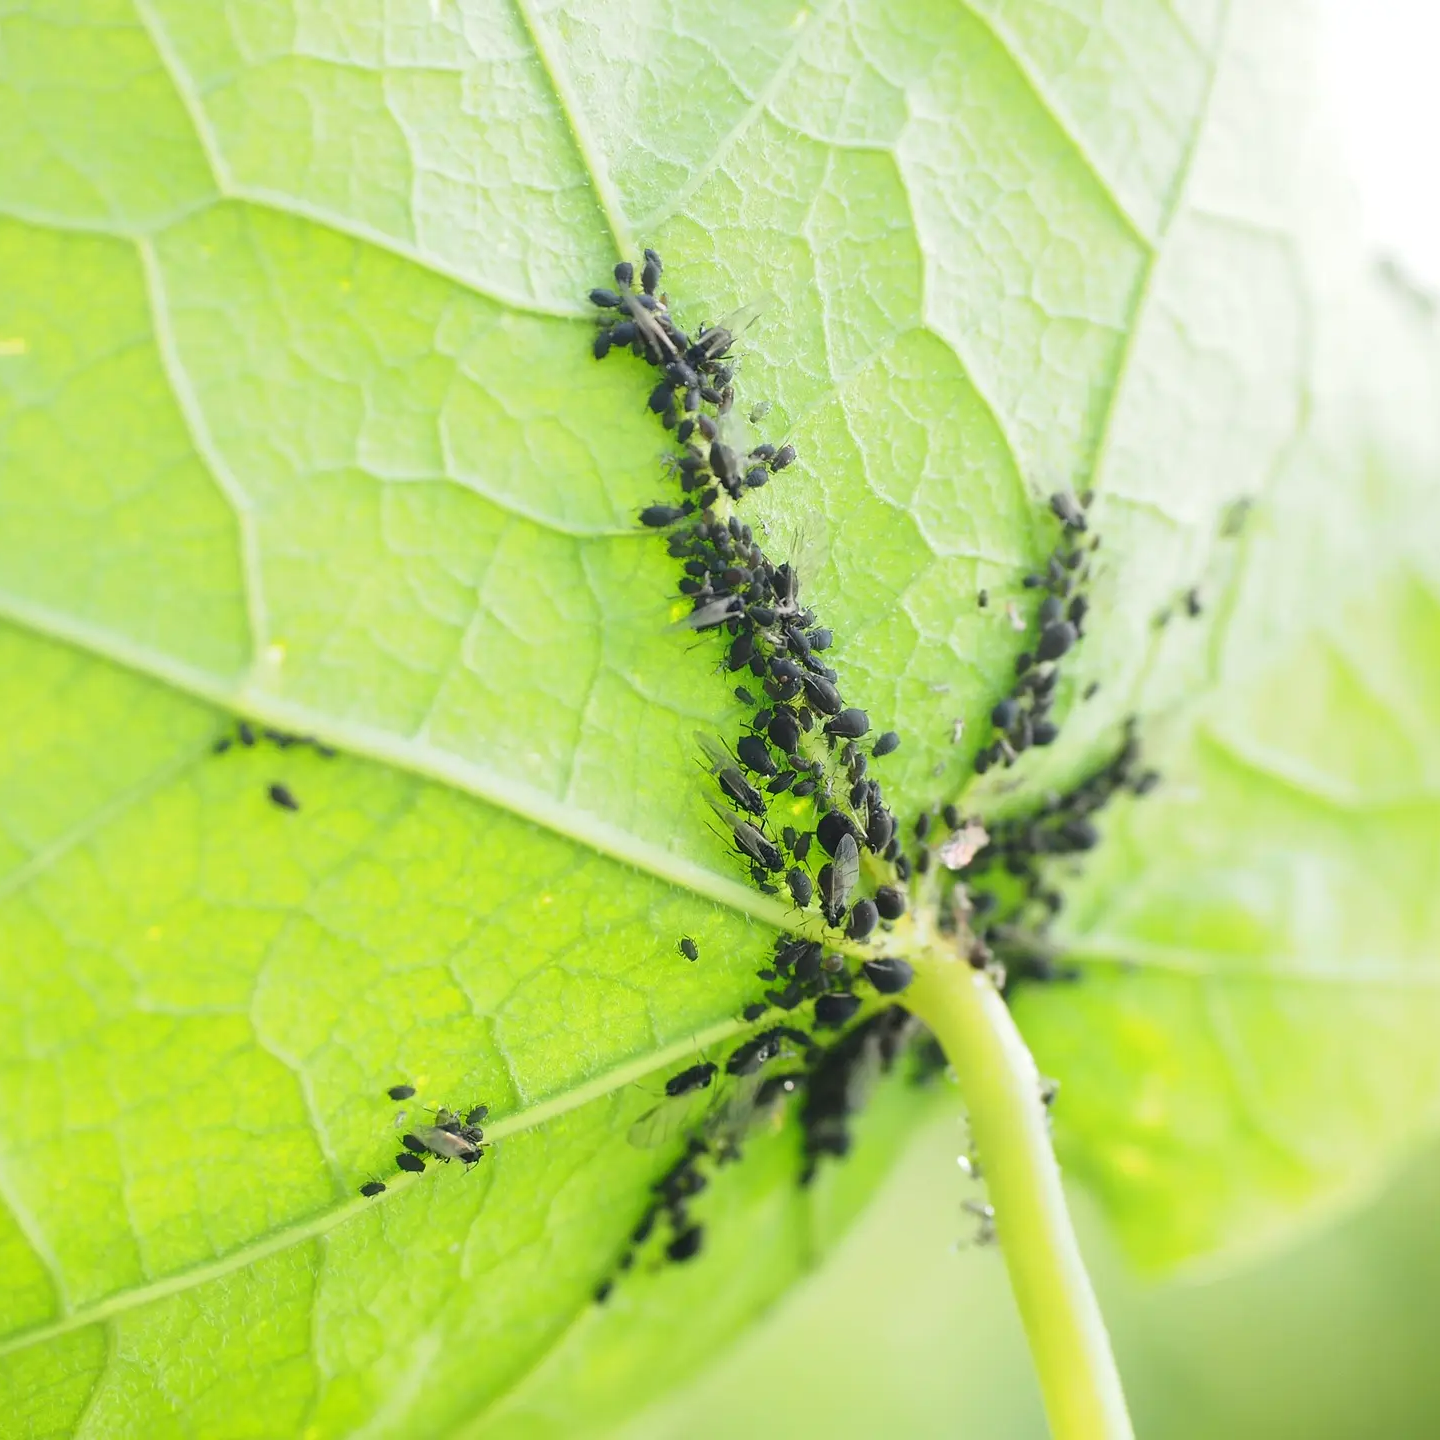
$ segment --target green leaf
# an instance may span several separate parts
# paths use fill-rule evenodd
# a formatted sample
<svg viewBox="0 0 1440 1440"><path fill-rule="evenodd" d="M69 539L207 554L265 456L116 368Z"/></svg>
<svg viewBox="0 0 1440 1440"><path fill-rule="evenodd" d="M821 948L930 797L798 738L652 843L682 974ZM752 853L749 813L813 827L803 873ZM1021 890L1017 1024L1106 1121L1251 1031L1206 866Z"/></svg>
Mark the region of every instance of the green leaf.
<svg viewBox="0 0 1440 1440"><path fill-rule="evenodd" d="M1037 782L1079 773L1133 708L1151 717L1169 785L1127 817L1082 883L1068 934L1097 967L1083 985L1024 999L1021 1020L1065 1088L1057 1131L1071 1168L1101 1190L1136 1253L1168 1259L1256 1233L1315 1196L1356 1183L1432 1115L1435 688L1417 660L1436 646L1432 440L1404 421L1433 400L1433 342L1402 314L1373 321L1322 203L1281 12L1086 22L1028 5L514 5L60 0L0 18L0 666L7 705L0 745L0 1266L0 1361L25 1434L576 1433L698 1364L822 1254L884 1169L924 1096L883 1090L854 1160L797 1190L794 1127L758 1140L707 1196L711 1250L691 1267L636 1268L603 1311L590 1304L669 1156L624 1141L669 1072L731 1036L785 908L750 889L706 821L694 730L733 731L741 714L709 651L670 632L673 565L632 516L666 491L636 369L589 360L585 292L642 242L665 252L672 303L693 324L765 295L742 379L803 459L752 503L771 545L813 558L808 592L834 629L844 690L906 736L885 777L900 815L960 791L1017 644L1002 609L1048 544L1045 493L1095 484L1106 547L1096 624L1073 674L1068 735ZM487 1100L497 1145L475 1175L433 1171L361 1201L359 1181L394 1169L389 1083L414 1078L424 1101ZM325 737L346 753L212 747L230 711ZM1356 351L1394 355L1369 377L1412 402L1356 400ZM1208 617L1153 632L1150 617L1198 583ZM1227 505L1258 499L1246 539L1220 534ZM265 797L279 781L301 800L291 815Z"/></svg>

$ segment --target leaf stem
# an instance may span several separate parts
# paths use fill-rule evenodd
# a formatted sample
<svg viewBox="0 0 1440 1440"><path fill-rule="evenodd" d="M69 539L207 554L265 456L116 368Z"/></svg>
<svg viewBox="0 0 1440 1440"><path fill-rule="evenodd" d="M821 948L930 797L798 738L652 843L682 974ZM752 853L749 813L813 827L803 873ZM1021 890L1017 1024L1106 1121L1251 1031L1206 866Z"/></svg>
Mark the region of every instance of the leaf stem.
<svg viewBox="0 0 1440 1440"><path fill-rule="evenodd" d="M906 1006L931 1028L958 1075L995 1215L996 1230L1037 1371L1053 1440L1130 1440L1133 1432L1106 1328L1074 1234L1051 1141L1038 1071L1005 1003L989 976L975 968L951 945L934 944L914 956L916 976L905 997Z"/></svg>

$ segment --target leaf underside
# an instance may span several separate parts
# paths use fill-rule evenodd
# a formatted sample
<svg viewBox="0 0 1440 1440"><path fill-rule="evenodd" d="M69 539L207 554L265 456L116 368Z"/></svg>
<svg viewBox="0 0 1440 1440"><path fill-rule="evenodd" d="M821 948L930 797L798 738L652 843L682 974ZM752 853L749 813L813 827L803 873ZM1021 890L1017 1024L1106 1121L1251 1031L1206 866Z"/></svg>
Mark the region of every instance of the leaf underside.
<svg viewBox="0 0 1440 1440"><path fill-rule="evenodd" d="M0 1383L23 1435L579 1434L698 1364L825 1252L929 1098L883 1088L852 1160L799 1191L793 1126L761 1139L716 1182L708 1253L689 1267L636 1266L603 1311L590 1304L667 1157L624 1143L665 1077L731 1034L785 910L751 890L708 828L693 731L733 732L740 713L710 649L670 632L674 565L632 517L666 493L639 368L589 360L585 292L642 243L664 251L673 308L690 325L769 295L746 344L741 399L775 401L762 433L794 439L802 460L747 504L773 551L805 555L845 692L905 736L884 777L902 819L938 798L1003 808L1004 780L965 783L1018 644L1003 609L1045 547L1044 493L1094 485L1103 548L1095 627L1071 673L1067 731L1026 793L1080 772L1136 711L1168 784L1112 821L1063 918L1085 983L1021 996L1018 1013L1043 1067L1064 1081L1056 1135L1069 1171L1099 1191L1133 1254L1160 1264L1273 1231L1300 1205L1360 1184L1434 1112L1440 703L1434 485L1434 345L1421 316L1356 284L1288 63L1296 23L1277 5L1234 20L1204 4L1111 20L1021 4L515 5L54 0L0 12L0 944ZM473 1175L450 1165L361 1201L357 1184L395 1169L389 1085L406 1078L424 1103L485 1099L497 1144ZM234 712L324 736L343 750L211 748ZM1193 584L1205 614L1153 624ZM1221 521L1241 496L1255 503L1238 538ZM301 801L292 815L265 796L278 781Z"/></svg>

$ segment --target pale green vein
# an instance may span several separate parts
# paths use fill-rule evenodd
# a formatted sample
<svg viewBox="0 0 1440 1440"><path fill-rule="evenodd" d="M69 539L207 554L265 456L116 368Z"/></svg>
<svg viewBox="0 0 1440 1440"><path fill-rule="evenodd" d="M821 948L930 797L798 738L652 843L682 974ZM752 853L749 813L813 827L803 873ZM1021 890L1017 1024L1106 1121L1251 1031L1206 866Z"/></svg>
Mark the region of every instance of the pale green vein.
<svg viewBox="0 0 1440 1440"><path fill-rule="evenodd" d="M0 1340L0 1357L32 1347L214 1281L327 1234L368 1211L393 1200L416 1184L435 1183L438 1171L423 1175L401 1174L387 1180L387 1191L375 1198L354 1197L323 1212L281 1228L214 1261L116 1294L73 1312L61 1319ZM487 1145L533 1130L673 1065L750 1028L744 1021L729 1019L615 1067L567 1091L486 1125Z"/></svg>
<svg viewBox="0 0 1440 1440"><path fill-rule="evenodd" d="M201 405L182 362L170 320L163 275L153 245L146 239L136 242L146 283L147 301L159 358L190 438L216 484L234 512L240 537L241 565L252 656L268 643L269 625L262 574L259 542L254 522L254 508L244 488L230 471L224 457L211 435Z"/></svg>
<svg viewBox="0 0 1440 1440"><path fill-rule="evenodd" d="M1022 48L995 17L987 15L967 0L962 0L964 10L976 24L990 34L1024 82L1033 99L1064 137L1090 177L1132 234L1152 255L1157 251L1163 234L1154 235L1134 216L1110 182L1101 165L1080 139L1079 128L1064 112L1063 106L1050 95L1046 86L1026 62ZM1201 120L1197 118L1195 133L1201 129ZM1202 101L1201 118L1205 108Z"/></svg>
<svg viewBox="0 0 1440 1440"><path fill-rule="evenodd" d="M477 763L370 725L325 715L276 696L264 687L265 669L235 683L119 635L22 598L0 593L0 617L167 683L199 699L281 729L312 733L343 750L448 784L610 858L779 929L802 933L819 928L819 916L798 916L792 909L740 882L644 840L602 818Z"/></svg>
<svg viewBox="0 0 1440 1440"><path fill-rule="evenodd" d="M1100 427L1090 473L1097 488L1103 483L1103 473L1114 433L1119 404L1136 352L1136 342L1152 293L1164 242L1181 211L1203 135L1228 30L1229 10L1228 0L1217 23L1215 52L1192 131L1182 157L1170 206L1163 218L1149 252L1140 288L1135 300Z"/></svg>
<svg viewBox="0 0 1440 1440"><path fill-rule="evenodd" d="M8 874L0 878L0 900L22 888L115 819L173 782L210 750L208 741L205 746L185 753L94 809L79 823L41 848Z"/></svg>
<svg viewBox="0 0 1440 1440"><path fill-rule="evenodd" d="M635 244L620 196L598 147L581 118L581 108L567 69L558 54L553 53L541 24L532 11L532 0L514 0L515 11L530 40L584 168L592 183L597 202L606 222L619 257L637 259Z"/></svg>
<svg viewBox="0 0 1440 1440"><path fill-rule="evenodd" d="M153 13L148 0L135 0L136 11L174 92L189 118L198 144L210 168L217 192L223 198L272 209L368 244L423 267L476 294L516 311L563 318L587 317L588 311L578 299L574 305L547 304L532 295L508 291L487 281L483 286L475 278L360 220L313 207L300 197L238 182L225 162L221 147L181 61L171 45L163 25ZM181 215L166 222L173 225Z"/></svg>
<svg viewBox="0 0 1440 1440"><path fill-rule="evenodd" d="M637 221L639 230L652 230L677 213L719 169L734 146L768 110L772 101L792 74L807 40L830 22L846 0L830 0L816 16L801 8L795 19L796 33L768 79L728 132L718 140L711 154L675 192L667 204Z"/></svg>

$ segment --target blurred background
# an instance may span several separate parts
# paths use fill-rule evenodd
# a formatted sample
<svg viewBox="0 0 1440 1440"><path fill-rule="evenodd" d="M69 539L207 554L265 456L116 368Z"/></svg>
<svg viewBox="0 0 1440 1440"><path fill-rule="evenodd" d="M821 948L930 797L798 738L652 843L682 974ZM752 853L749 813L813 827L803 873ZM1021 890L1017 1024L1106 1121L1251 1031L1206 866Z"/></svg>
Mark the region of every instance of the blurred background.
<svg viewBox="0 0 1440 1440"><path fill-rule="evenodd" d="M1281 1252L1150 1282L1128 1273L1083 1194L1073 1197L1087 1251L1112 1331L1139 1436L1178 1440L1302 1436L1317 1440L1440 1436L1440 1151L1438 1147L1402 1162L1367 1201L1343 1216L1320 1217ZM977 1222L961 1208L971 1189L956 1163L965 1135L954 1113L941 1115L920 1134L885 1189L829 1264L697 1380L612 1435L611 1440L728 1440L734 1436L963 1436L975 1440L1042 1440L1046 1433L1040 1400L998 1252L973 1245ZM1440 51L1440 9L1430 0L1325 0L1325 66L1337 137L1336 166L1352 176L1365 237L1377 260L1397 265L1414 285L1440 296L1440 89L1433 74Z"/></svg>

